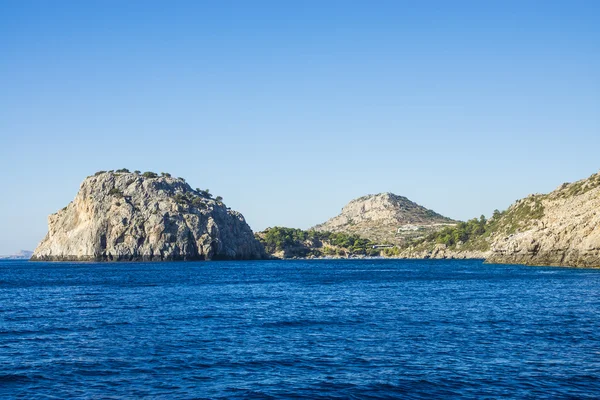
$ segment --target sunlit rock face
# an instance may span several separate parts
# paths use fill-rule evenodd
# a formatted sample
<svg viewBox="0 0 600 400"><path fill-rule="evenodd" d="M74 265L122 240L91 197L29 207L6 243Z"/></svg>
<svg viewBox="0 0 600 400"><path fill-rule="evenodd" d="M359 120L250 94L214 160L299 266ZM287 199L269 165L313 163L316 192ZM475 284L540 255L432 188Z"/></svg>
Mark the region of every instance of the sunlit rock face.
<svg viewBox="0 0 600 400"><path fill-rule="evenodd" d="M518 201L510 207L500 221L500 225L508 228L495 234L488 262L495 263L517 263L522 264L590 267L600 267L600 174L595 174L586 179L571 183L566 183L547 195L533 195Z"/></svg>
<svg viewBox="0 0 600 400"><path fill-rule="evenodd" d="M213 199L207 192L193 189L181 178L124 172L102 172L85 179L73 202L48 218L49 232L33 253L32 260L63 261L71 260L86 261L147 261L182 260L245 259L264 258L264 250L241 214L228 208L220 201Z"/></svg>

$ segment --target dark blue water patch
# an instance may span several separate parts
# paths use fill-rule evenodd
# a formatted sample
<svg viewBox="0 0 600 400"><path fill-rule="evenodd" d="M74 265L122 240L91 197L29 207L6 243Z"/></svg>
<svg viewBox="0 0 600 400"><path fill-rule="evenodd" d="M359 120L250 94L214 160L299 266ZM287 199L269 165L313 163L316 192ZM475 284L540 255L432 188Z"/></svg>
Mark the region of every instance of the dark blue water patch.
<svg viewBox="0 0 600 400"><path fill-rule="evenodd" d="M104 263L31 263L20 261L0 261L0 398L369 398L373 399L451 397L474 398L600 398L600 274L599 270L490 265L475 261L317 260L274 262Z"/></svg>

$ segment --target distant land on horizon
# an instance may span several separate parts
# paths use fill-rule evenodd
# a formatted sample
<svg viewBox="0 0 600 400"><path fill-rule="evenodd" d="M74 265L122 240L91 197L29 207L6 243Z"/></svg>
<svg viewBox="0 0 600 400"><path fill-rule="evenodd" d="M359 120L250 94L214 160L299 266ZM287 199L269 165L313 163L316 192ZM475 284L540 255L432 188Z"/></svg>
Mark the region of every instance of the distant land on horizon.
<svg viewBox="0 0 600 400"><path fill-rule="evenodd" d="M0 260L17 260L30 259L33 254L33 251L25 250L21 250L15 254L11 255L0 255Z"/></svg>

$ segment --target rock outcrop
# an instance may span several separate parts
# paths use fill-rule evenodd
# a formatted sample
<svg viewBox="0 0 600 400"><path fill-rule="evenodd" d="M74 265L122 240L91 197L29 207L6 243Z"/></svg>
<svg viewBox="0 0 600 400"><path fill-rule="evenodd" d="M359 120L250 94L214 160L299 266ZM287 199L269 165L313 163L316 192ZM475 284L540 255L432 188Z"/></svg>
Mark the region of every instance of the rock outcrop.
<svg viewBox="0 0 600 400"><path fill-rule="evenodd" d="M443 244L436 244L427 249L422 249L418 250L411 248L404 249L394 258L407 259L485 259L490 255L490 251L478 250L470 250L452 249Z"/></svg>
<svg viewBox="0 0 600 400"><path fill-rule="evenodd" d="M136 261L246 259L256 259L266 257L262 245L255 239L252 231L241 214L228 208L205 191L192 189L182 178L173 178L166 174L160 177L151 173L101 172L84 180L76 197L69 205L49 217L49 232L33 253L32 260L63 261Z"/></svg>
<svg viewBox="0 0 600 400"><path fill-rule="evenodd" d="M318 231L342 232L357 235L375 241L401 244L405 239L421 236L446 226L455 224L457 222L419 205L404 197L389 193L381 193L374 195L368 195L350 201L342 210L341 214L313 228Z"/></svg>
<svg viewBox="0 0 600 400"><path fill-rule="evenodd" d="M497 223L498 227L493 235L490 255L486 261L492 263L508 263L536 265L592 267L600 267L600 174L595 174L588 178L574 183L565 183L548 195L533 195L518 201L505 212Z"/></svg>

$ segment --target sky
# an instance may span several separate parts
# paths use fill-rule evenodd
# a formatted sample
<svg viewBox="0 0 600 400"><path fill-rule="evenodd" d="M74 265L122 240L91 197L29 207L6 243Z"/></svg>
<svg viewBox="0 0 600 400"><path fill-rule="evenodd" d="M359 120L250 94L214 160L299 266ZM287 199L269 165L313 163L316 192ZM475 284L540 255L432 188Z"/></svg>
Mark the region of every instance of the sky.
<svg viewBox="0 0 600 400"><path fill-rule="evenodd" d="M337 214L349 200L369 193L394 192L449 217L462 220L504 209L519 197L552 191L562 183L587 177L600 169L600 1L321 1L14 1L0 0L0 222L0 255L34 249L47 233L47 217L72 201L83 179L97 171L122 168L169 173L185 178L194 187L208 188L244 216L255 232L270 226L308 228Z"/></svg>

